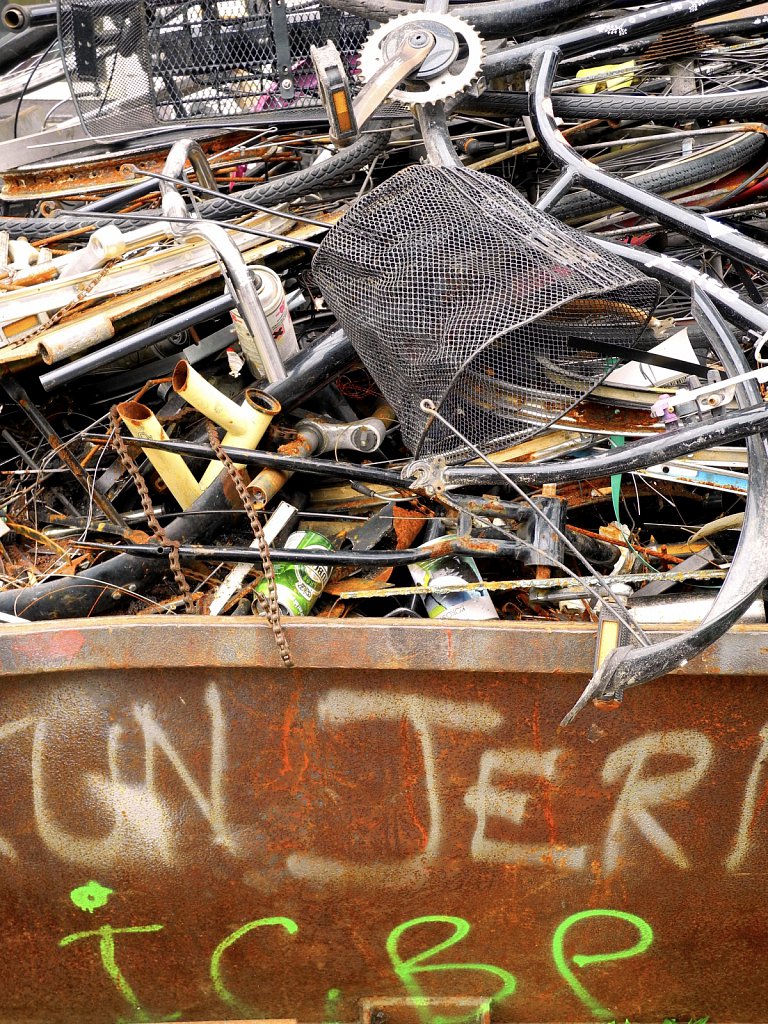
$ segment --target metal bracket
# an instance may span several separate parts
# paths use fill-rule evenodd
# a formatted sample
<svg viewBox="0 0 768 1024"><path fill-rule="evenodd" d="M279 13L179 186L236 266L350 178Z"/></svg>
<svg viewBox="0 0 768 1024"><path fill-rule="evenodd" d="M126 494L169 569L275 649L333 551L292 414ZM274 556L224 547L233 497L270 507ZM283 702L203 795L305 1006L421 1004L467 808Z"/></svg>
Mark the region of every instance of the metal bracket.
<svg viewBox="0 0 768 1024"><path fill-rule="evenodd" d="M415 460L405 466L402 471L403 479L409 481L409 485L412 489L432 496L441 494L445 491L447 486L445 476L447 465L444 456L437 456L431 460L420 459Z"/></svg>
<svg viewBox="0 0 768 1024"><path fill-rule="evenodd" d="M74 49L77 74L84 81L96 82L98 78L98 66L95 33L95 24L96 10L92 7L77 4L72 7Z"/></svg>
<svg viewBox="0 0 768 1024"><path fill-rule="evenodd" d="M651 413L658 418L664 417L667 411L683 405L695 403L702 412L710 411L728 404L734 399L736 385L752 379L760 384L768 380L768 364L753 370L694 389L681 388L672 395L663 395L652 407Z"/></svg>
<svg viewBox="0 0 768 1024"><path fill-rule="evenodd" d="M276 68L281 98L288 100L293 99L295 94L295 80L292 67L292 61L285 0L271 0L271 17L272 31L276 53Z"/></svg>

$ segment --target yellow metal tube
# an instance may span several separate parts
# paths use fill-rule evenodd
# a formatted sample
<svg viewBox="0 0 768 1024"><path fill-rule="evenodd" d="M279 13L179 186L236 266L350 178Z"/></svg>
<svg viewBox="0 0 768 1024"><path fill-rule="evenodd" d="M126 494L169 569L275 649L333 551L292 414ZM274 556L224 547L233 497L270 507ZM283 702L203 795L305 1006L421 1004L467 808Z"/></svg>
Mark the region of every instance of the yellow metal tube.
<svg viewBox="0 0 768 1024"><path fill-rule="evenodd" d="M145 454L156 471L182 509L186 508L198 498L202 489L181 455L164 451L147 449ZM118 415L134 438L153 440L168 440L168 436L152 411L146 406L136 401L130 401L117 406Z"/></svg>
<svg viewBox="0 0 768 1024"><path fill-rule="evenodd" d="M280 404L269 395L256 389L248 389L243 405L239 405L228 398L199 374L183 359L175 367L172 379L174 390L200 412L226 431L223 443L234 447L255 448L273 419L280 411ZM216 479L222 468L221 464L217 461L210 463L200 481L200 486L203 491Z"/></svg>

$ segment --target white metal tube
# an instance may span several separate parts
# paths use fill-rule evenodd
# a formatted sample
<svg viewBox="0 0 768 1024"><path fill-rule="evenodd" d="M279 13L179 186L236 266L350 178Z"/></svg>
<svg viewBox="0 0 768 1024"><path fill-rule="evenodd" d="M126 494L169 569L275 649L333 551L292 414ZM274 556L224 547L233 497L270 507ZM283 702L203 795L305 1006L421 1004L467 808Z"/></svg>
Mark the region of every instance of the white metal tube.
<svg viewBox="0 0 768 1024"><path fill-rule="evenodd" d="M88 317L41 334L36 339L44 362L49 365L61 360L84 352L114 337L115 329L112 320L103 314Z"/></svg>

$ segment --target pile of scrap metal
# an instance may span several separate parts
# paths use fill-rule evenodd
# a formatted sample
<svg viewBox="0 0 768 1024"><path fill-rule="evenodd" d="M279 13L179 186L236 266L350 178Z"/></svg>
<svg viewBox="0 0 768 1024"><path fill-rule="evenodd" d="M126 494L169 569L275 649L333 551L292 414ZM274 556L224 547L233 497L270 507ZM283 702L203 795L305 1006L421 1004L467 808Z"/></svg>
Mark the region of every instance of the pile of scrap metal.
<svg viewBox="0 0 768 1024"><path fill-rule="evenodd" d="M587 700L617 701L627 688L658 677L698 654L744 616L764 622L762 595L768 575L768 412L766 402L768 151L761 116L767 100L765 20L733 0L667 0L619 10L608 0L493 0L477 3L320 0L151 0L62 0L58 8L10 5L3 10L0 260L1 518L0 613L4 622L125 613L262 616L271 625L282 661L289 666L291 615L583 621L599 623L595 676L568 720ZM688 624L660 643L642 627L651 621Z"/></svg>

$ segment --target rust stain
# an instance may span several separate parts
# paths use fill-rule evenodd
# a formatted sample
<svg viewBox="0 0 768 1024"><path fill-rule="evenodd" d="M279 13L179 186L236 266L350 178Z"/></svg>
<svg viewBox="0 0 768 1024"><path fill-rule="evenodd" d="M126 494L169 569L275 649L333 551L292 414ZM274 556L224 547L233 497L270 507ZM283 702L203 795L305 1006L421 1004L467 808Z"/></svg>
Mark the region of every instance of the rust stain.
<svg viewBox="0 0 768 1024"><path fill-rule="evenodd" d="M404 762L406 767L403 785L403 790L409 815L421 839L422 845L422 850L426 849L428 842L428 832L418 815L415 804L414 795L414 790L419 783L420 779L419 773L414 764L411 749L411 729L406 719L402 718L400 728Z"/></svg>
<svg viewBox="0 0 768 1024"><path fill-rule="evenodd" d="M225 989L255 1018L355 1023L360 999L407 995L389 954L393 930L406 925L399 949L404 958L425 954L452 933L445 916L467 922L467 936L422 963L447 967L418 977L429 997L487 995L495 981L478 964L509 971L519 982L514 996L493 1006L493 1020L581 1021L593 1016L551 959L555 929L581 913L565 944L566 957L625 949L637 938L627 924L582 917L584 911L610 910L643 919L654 941L642 955L575 973L616 1019L661 1021L670 1010L741 1021L758 1021L768 998L768 978L753 968L763 955L768 901L761 880L768 849L767 762L768 690L754 665L765 634L743 629L715 649L711 664L728 667L729 675L687 671L685 701L675 700L670 679L631 691L620 713L602 715L592 706L571 730L557 725L588 677L594 633L485 625L291 624L302 670L267 669L269 630L198 622L13 628L5 634L0 774L6 781L0 816L0 850L13 895L0 907L0 1018L40 1024L109 1024L142 1017L217 1020L244 1015L220 996ZM158 927L152 932L115 933L113 955L143 1011L139 1015L103 964L97 935L59 947L62 937L105 928ZM277 923L257 926L225 948L218 992L211 979L211 953L247 924L279 918L296 923L294 934ZM69 896L92 880L113 891L105 905L84 913ZM543 780L539 763L545 755L555 768Z"/></svg>
<svg viewBox="0 0 768 1024"><path fill-rule="evenodd" d="M285 710L281 731L281 743L282 765L280 772L284 775L292 773L293 769L290 751L291 733L297 718L299 699L299 691L294 691L291 695L290 701Z"/></svg>
<svg viewBox="0 0 768 1024"><path fill-rule="evenodd" d="M47 662L61 663L65 664L76 658L84 643L84 637L80 630L73 628L52 634L32 635L28 637L22 635L14 637L12 641L14 652L20 655L30 655L35 658L43 659Z"/></svg>
<svg viewBox="0 0 768 1024"><path fill-rule="evenodd" d="M557 831L552 806L552 783L547 779L543 777L539 781L542 793L543 812L547 828L548 842L551 848L557 844ZM532 720L532 728L534 748L540 754L543 748L542 744L540 720L540 706L538 700L533 705Z"/></svg>

